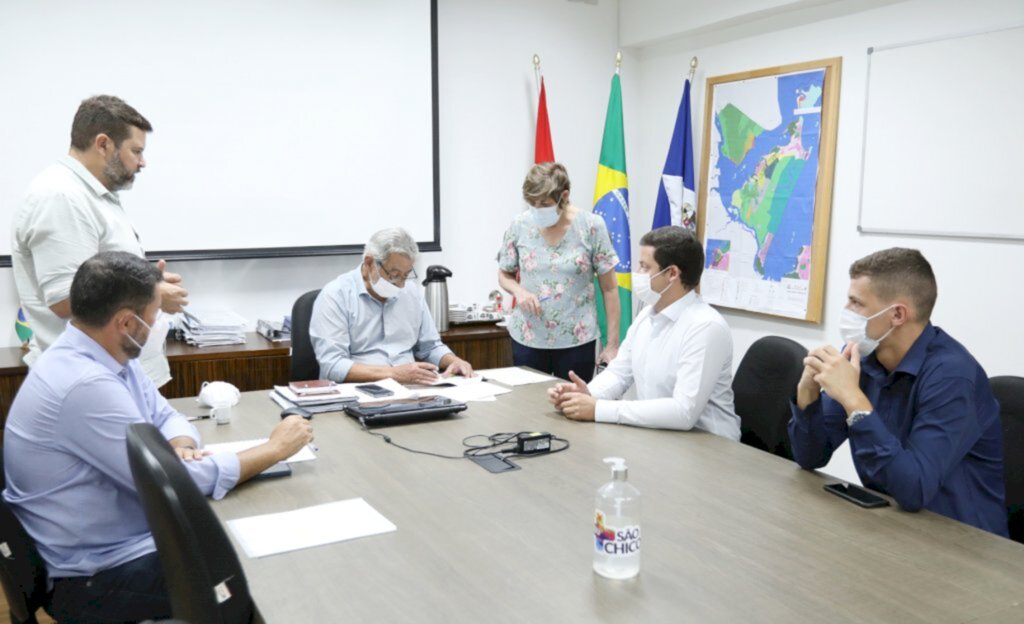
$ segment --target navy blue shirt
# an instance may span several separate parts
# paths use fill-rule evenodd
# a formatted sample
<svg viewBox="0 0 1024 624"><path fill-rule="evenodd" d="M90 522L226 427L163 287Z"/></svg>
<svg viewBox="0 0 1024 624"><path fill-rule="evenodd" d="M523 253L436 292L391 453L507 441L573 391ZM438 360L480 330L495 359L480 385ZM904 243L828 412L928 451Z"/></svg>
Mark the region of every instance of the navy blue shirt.
<svg viewBox="0 0 1024 624"><path fill-rule="evenodd" d="M845 409L825 393L802 412L794 403L788 428L795 460L806 470L825 466L835 449L849 437L854 464L865 486L891 495L903 509L914 511L924 508L1002 536L1008 535L1003 474L1003 443L998 403L993 396L986 373L963 346L940 329L929 324L893 372L885 371L874 354L862 359L860 385L875 410L849 428Z"/></svg>

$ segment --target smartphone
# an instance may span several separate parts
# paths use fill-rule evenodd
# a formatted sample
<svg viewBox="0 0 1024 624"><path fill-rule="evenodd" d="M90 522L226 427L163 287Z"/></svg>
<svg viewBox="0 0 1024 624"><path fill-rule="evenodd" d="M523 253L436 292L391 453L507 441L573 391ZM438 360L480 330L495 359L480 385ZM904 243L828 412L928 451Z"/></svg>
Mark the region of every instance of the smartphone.
<svg viewBox="0 0 1024 624"><path fill-rule="evenodd" d="M857 486L843 483L825 484L824 489L829 492L845 499L859 506L866 508L875 508L888 506L889 502L881 497Z"/></svg>
<svg viewBox="0 0 1024 624"><path fill-rule="evenodd" d="M468 456L470 460L492 473L500 473L508 471L520 470L520 466L494 453L489 454L473 455Z"/></svg>
<svg viewBox="0 0 1024 624"><path fill-rule="evenodd" d="M374 397L386 397L395 394L391 391L377 384L362 384L355 386L355 389Z"/></svg>
<svg viewBox="0 0 1024 624"><path fill-rule="evenodd" d="M278 462L253 477L253 480L262 479L268 479L272 478L289 476L293 473L288 463Z"/></svg>

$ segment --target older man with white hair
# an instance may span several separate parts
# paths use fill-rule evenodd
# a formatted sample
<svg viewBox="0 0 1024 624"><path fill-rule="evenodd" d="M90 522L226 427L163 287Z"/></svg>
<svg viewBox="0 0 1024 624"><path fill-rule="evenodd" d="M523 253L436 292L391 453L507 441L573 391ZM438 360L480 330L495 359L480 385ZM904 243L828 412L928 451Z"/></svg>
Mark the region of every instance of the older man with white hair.
<svg viewBox="0 0 1024 624"><path fill-rule="evenodd" d="M402 228L389 228L375 233L366 245L360 266L336 278L323 288L314 305L310 325L310 337L320 368L320 377L338 382L365 382L392 378L402 384L424 384L436 381L440 368L447 374L473 375L471 364L457 357L441 340L419 289L405 287L417 277L413 268L419 249L411 235Z"/></svg>

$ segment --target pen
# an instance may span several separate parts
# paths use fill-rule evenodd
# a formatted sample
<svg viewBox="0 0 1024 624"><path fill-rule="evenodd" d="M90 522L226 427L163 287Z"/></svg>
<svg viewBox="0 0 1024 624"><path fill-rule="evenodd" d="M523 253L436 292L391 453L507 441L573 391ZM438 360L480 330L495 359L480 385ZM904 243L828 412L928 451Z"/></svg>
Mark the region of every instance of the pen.
<svg viewBox="0 0 1024 624"><path fill-rule="evenodd" d="M319 452L319 448L316 444L311 442L307 445L311 450L315 452Z"/></svg>
<svg viewBox="0 0 1024 624"><path fill-rule="evenodd" d="M545 295L547 296L540 297L538 301L540 302L544 302L551 299L551 296L549 295Z"/></svg>
<svg viewBox="0 0 1024 624"><path fill-rule="evenodd" d="M208 415L191 416L187 417L188 422L189 421L193 421L207 419L212 419L213 417L212 415L206 414Z"/></svg>

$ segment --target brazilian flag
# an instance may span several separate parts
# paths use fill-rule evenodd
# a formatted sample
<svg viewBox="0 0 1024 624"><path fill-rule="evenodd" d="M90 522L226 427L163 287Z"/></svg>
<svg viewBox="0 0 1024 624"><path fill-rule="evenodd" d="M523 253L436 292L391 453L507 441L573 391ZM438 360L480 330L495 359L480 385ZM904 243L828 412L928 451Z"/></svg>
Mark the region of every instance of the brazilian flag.
<svg viewBox="0 0 1024 624"><path fill-rule="evenodd" d="M620 341L624 338L632 319L631 273L631 249L628 202L628 184L626 170L621 87L619 76L617 72L612 79L611 92L607 112L595 188L593 212L604 219L614 248L619 259L615 269L621 306ZM598 286L597 291L597 309L602 345L607 344L607 325L602 292Z"/></svg>
<svg viewBox="0 0 1024 624"><path fill-rule="evenodd" d="M27 321L23 309L19 307L15 325L16 333L19 339L23 343L28 343L32 335L32 330Z"/></svg>

